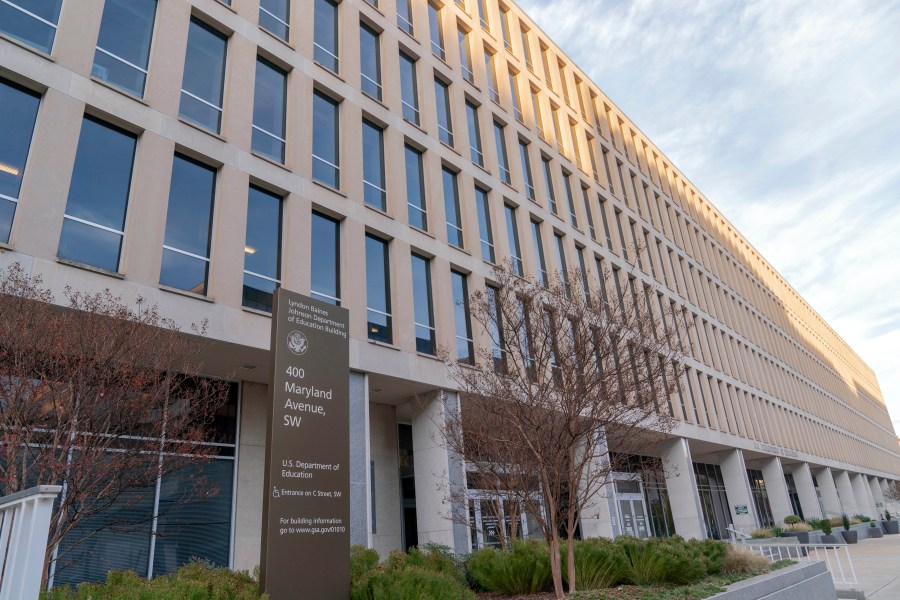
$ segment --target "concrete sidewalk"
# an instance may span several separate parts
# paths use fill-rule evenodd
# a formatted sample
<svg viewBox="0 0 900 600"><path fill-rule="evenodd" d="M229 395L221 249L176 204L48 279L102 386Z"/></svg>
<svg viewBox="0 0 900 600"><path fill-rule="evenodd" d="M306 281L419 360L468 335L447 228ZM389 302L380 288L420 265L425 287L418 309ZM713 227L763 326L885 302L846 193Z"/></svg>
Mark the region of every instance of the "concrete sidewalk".
<svg viewBox="0 0 900 600"><path fill-rule="evenodd" d="M849 545L850 556L856 573L858 583L855 588L864 592L866 600L900 600L900 535L887 535L879 539L865 539L854 545ZM848 586L839 586L840 590Z"/></svg>

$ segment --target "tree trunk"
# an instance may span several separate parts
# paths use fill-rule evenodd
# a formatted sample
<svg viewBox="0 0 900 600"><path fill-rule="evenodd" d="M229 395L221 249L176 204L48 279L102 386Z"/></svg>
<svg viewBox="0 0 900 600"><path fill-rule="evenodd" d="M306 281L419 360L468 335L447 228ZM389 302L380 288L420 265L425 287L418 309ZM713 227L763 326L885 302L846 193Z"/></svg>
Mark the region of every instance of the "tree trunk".
<svg viewBox="0 0 900 600"><path fill-rule="evenodd" d="M568 580L568 594L576 591L575 555L574 548L574 540L572 535L570 534L566 542L567 546L567 558Z"/></svg>
<svg viewBox="0 0 900 600"><path fill-rule="evenodd" d="M563 599L565 595L563 585L561 571L560 541L558 535L555 532L549 543L550 555L550 564L554 587L554 591L557 599Z"/></svg>

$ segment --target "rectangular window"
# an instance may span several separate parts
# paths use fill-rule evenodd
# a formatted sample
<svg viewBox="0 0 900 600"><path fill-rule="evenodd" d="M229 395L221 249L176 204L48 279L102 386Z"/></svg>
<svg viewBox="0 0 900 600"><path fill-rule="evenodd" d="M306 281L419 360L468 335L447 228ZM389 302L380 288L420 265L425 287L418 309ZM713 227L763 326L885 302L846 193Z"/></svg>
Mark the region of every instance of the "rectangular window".
<svg viewBox="0 0 900 600"><path fill-rule="evenodd" d="M539 282L545 288L548 284L548 277L542 239L540 224L535 221L531 221L532 232L535 256Z"/></svg>
<svg viewBox="0 0 900 600"><path fill-rule="evenodd" d="M509 11L500 6L501 26L501 30L504 46L508 51L512 52L512 47L510 39Z"/></svg>
<svg viewBox="0 0 900 600"><path fill-rule="evenodd" d="M495 55L485 49L485 71L488 82L489 95L492 101L499 104L500 99L498 89L496 72L495 67Z"/></svg>
<svg viewBox="0 0 900 600"><path fill-rule="evenodd" d="M314 11L314 50L313 57L315 61L330 71L337 73L339 69L338 28L338 4L330 0L315 0Z"/></svg>
<svg viewBox="0 0 900 600"><path fill-rule="evenodd" d="M587 219L589 235L592 239L596 240L596 234L589 197L589 189L586 187L582 187L582 191L585 214Z"/></svg>
<svg viewBox="0 0 900 600"><path fill-rule="evenodd" d="M380 102L382 98L381 68L380 63L380 35L366 24L360 24L360 31L361 91Z"/></svg>
<svg viewBox="0 0 900 600"><path fill-rule="evenodd" d="M466 100L466 110L471 160L476 164L483 167L484 163L480 133L480 127L478 119L477 106Z"/></svg>
<svg viewBox="0 0 900 600"><path fill-rule="evenodd" d="M47 54L51 53L58 22L62 0L0 0L0 31L14 38Z"/></svg>
<svg viewBox="0 0 900 600"><path fill-rule="evenodd" d="M18 200L40 102L40 95L0 78L0 105L3 109L4 116L0 121L0 243L8 243Z"/></svg>
<svg viewBox="0 0 900 600"><path fill-rule="evenodd" d="M518 229L516 219L516 209L509 205L505 205L506 220L508 240L510 252L510 256L514 273L520 276L524 276L524 272L518 233Z"/></svg>
<svg viewBox="0 0 900 600"><path fill-rule="evenodd" d="M541 55L543 67L545 81L549 89L553 90L553 86L551 74L550 64L549 49L542 45L541 48Z"/></svg>
<svg viewBox="0 0 900 600"><path fill-rule="evenodd" d="M511 177L505 140L505 128L494 120L494 129L496 149L498 158L498 165L501 179L504 183L511 184Z"/></svg>
<svg viewBox="0 0 900 600"><path fill-rule="evenodd" d="M384 158L383 129L363 118L362 125L363 169L364 199L365 203L376 208L381 211L386 211L385 167Z"/></svg>
<svg viewBox="0 0 900 600"><path fill-rule="evenodd" d="M407 193L408 215L409 224L423 230L427 230L427 216L423 162L423 157L421 152L406 144L405 151L406 185Z"/></svg>
<svg viewBox="0 0 900 600"><path fill-rule="evenodd" d="M179 112L181 117L214 132L219 133L221 126L227 45L227 37L193 17L190 21Z"/></svg>
<svg viewBox="0 0 900 600"><path fill-rule="evenodd" d="M160 284L201 295L207 295L211 233L216 181L216 170L187 157L176 154L174 158L167 213L160 279Z"/></svg>
<svg viewBox="0 0 900 600"><path fill-rule="evenodd" d="M557 255L557 260L560 271L560 275L567 298L571 294L568 270L565 249L565 244L563 236L557 233L554 233Z"/></svg>
<svg viewBox="0 0 900 600"><path fill-rule="evenodd" d="M311 296L322 301L339 306L341 302L340 277L340 222L317 212L312 212L310 252L311 274Z"/></svg>
<svg viewBox="0 0 900 600"><path fill-rule="evenodd" d="M518 122L523 122L523 115L520 106L520 102L516 75L511 69L508 73L508 78L511 98L511 102L515 118Z"/></svg>
<svg viewBox="0 0 900 600"><path fill-rule="evenodd" d="M585 255L588 250L584 247L576 248L576 252L578 257L581 282L586 301L590 304L590 289L589 276L586 264Z"/></svg>
<svg viewBox="0 0 900 600"><path fill-rule="evenodd" d="M505 342L503 336L503 326L502 315L499 305L499 290L491 285L487 285L485 289L486 301L488 307L489 315L488 333L491 339L491 353L493 357L494 369L498 372L505 372Z"/></svg>
<svg viewBox="0 0 900 600"><path fill-rule="evenodd" d="M549 201L551 212L558 215L558 207L556 202L552 172L552 166L549 158L542 157L543 170L545 179L546 191L547 197Z"/></svg>
<svg viewBox="0 0 900 600"><path fill-rule="evenodd" d="M483 260L493 264L495 261L495 252L492 234L492 227L488 192L477 186L475 187L476 203L476 207L479 223L479 231L482 255Z"/></svg>
<svg viewBox="0 0 900 600"><path fill-rule="evenodd" d="M554 127L554 131L558 150L561 154L565 154L565 152L559 119L559 112L558 107L551 106L552 119Z"/></svg>
<svg viewBox="0 0 900 600"><path fill-rule="evenodd" d="M469 300L466 275L455 270L451 270L451 284L453 299L456 336L457 360L464 363L474 364L474 344L471 324Z"/></svg>
<svg viewBox="0 0 900 600"><path fill-rule="evenodd" d="M434 323L430 268L430 260L416 254L411 254L414 313L414 326L417 352L428 354L434 354L436 350L436 339Z"/></svg>
<svg viewBox="0 0 900 600"><path fill-rule="evenodd" d="M283 164L285 158L286 85L287 73L263 58L257 58L253 116L252 150Z"/></svg>
<svg viewBox="0 0 900 600"><path fill-rule="evenodd" d="M573 193L571 185L571 175L564 172L563 174L564 184L570 216L570 220L573 227L578 228L578 224Z"/></svg>
<svg viewBox="0 0 900 600"><path fill-rule="evenodd" d="M339 123L338 118L339 104L330 98L315 90L313 97L313 123L312 174L314 180L336 189L340 189L339 142Z"/></svg>
<svg viewBox="0 0 900 600"><path fill-rule="evenodd" d="M531 96L533 112L538 135L541 139L545 139L545 134L543 124L543 120L540 102L539 91L532 88L531 91Z"/></svg>
<svg viewBox="0 0 900 600"><path fill-rule="evenodd" d="M397 0L396 6L397 8L397 23L399 28L409 34L414 36L414 30L412 20L411 0Z"/></svg>
<svg viewBox="0 0 900 600"><path fill-rule="evenodd" d="M85 115L81 127L66 207L58 252L59 257L114 272L118 271L126 214L129 198L137 136Z"/></svg>
<svg viewBox="0 0 900 600"><path fill-rule="evenodd" d="M290 0L260 0L259 25L276 36L285 41L289 41L290 27Z"/></svg>
<svg viewBox="0 0 900 600"><path fill-rule="evenodd" d="M624 234L624 230L622 226L622 213L617 208L615 211L615 219L623 256L626 261L629 261L628 251L626 245L626 239Z"/></svg>
<svg viewBox="0 0 900 600"><path fill-rule="evenodd" d="M365 241L368 335L369 339L386 343L392 343L392 321L390 295L390 279L388 242L366 233Z"/></svg>
<svg viewBox="0 0 900 600"><path fill-rule="evenodd" d="M417 83L416 66L416 61L401 51L400 56L401 98L403 106L403 118L417 125L420 123Z"/></svg>
<svg viewBox="0 0 900 600"><path fill-rule="evenodd" d="M464 246L459 201L457 174L446 168L442 168L442 182L447 228L448 243L461 248Z"/></svg>
<svg viewBox="0 0 900 600"><path fill-rule="evenodd" d="M274 290L280 286L282 215L282 198L255 186L251 185L249 189L244 261L243 306L268 312L272 312Z"/></svg>
<svg viewBox="0 0 900 600"><path fill-rule="evenodd" d="M528 34L529 30L522 25L520 25L520 29L521 39L525 61L526 66L528 70L533 72L532 56L531 53L530 46L528 42Z"/></svg>
<svg viewBox="0 0 900 600"><path fill-rule="evenodd" d="M486 2L488 0L477 0L478 11L479 15L480 24L484 29L488 29L489 25L487 13Z"/></svg>
<svg viewBox="0 0 900 600"><path fill-rule="evenodd" d="M594 148L595 142L594 138L587 136L587 145L589 156L590 163L592 171L592 175L595 181L599 182L598 166L597 165Z"/></svg>
<svg viewBox="0 0 900 600"><path fill-rule="evenodd" d="M434 85L436 101L436 108L438 123L440 141L450 146L453 146L453 141L452 122L450 106L449 85L436 78L434 81Z"/></svg>
<svg viewBox="0 0 900 600"><path fill-rule="evenodd" d="M431 46L433 54L443 60L445 59L445 54L443 33L440 9L429 2L428 6L429 22L429 26L431 42Z"/></svg>
<svg viewBox="0 0 900 600"><path fill-rule="evenodd" d="M92 71L93 76L138 96L143 97L155 18L157 0L105 0ZM26 2L24 4L46 4L46 2Z"/></svg>
<svg viewBox="0 0 900 600"><path fill-rule="evenodd" d="M459 27L458 32L458 41L460 56L460 61L463 78L467 81L474 84L474 74L472 68L471 54L469 47L469 39L466 31Z"/></svg>
<svg viewBox="0 0 900 600"><path fill-rule="evenodd" d="M521 163L526 194L527 198L535 202L535 194L528 150L528 144L520 140L519 142Z"/></svg>

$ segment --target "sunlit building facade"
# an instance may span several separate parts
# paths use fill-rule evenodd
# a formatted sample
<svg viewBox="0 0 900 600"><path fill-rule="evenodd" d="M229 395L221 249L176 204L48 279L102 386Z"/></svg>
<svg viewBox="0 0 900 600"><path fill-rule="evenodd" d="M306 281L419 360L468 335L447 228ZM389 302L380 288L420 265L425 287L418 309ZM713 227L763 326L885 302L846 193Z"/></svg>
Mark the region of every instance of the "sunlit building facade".
<svg viewBox="0 0 900 600"><path fill-rule="evenodd" d="M607 282L609 298L637 293L659 314L673 311L689 330L688 365L678 394L670 399L679 425L661 446L662 468L650 469L637 449L611 448L632 455L633 474L625 473L581 523L581 535L724 537L729 526L751 530L794 513L807 517L882 512L884 486L900 477L900 448L874 373L705 197L527 15L511 2L394 0L0 0L0 266L18 262L54 289L112 290L126 299L145 296L184 326L207 319L214 346L207 359L209 374L234 380L233 400L220 421L230 443L210 468L220 491L214 500L181 508L179 528L151 519L145 531L101 536L93 546L97 568L56 574L58 583L99 578L107 568L128 567L147 575L168 572L194 554L234 568L253 569L259 557L272 290L280 286L346 307L350 313L352 541L386 552L433 540L462 552L494 543L502 520L471 490L468 523L453 521L441 478L465 480L465 470L435 438L442 397L456 392L436 349L444 346L465 360L490 341L472 325L463 300L489 283L492 266L508 260L519 273L537 278L578 268L592 287ZM168 481L138 509L163 514Z"/></svg>

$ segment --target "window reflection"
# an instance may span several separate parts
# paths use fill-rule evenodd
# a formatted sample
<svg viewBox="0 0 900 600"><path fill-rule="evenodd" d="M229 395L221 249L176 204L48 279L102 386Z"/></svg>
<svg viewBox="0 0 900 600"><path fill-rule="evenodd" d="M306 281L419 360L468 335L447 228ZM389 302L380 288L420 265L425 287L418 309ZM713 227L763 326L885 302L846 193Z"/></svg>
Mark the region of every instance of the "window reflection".
<svg viewBox="0 0 900 600"><path fill-rule="evenodd" d="M0 108L5 116L0 121L0 243L8 243L13 220L17 205L35 123L40 102L40 95L6 80L0 79Z"/></svg>

